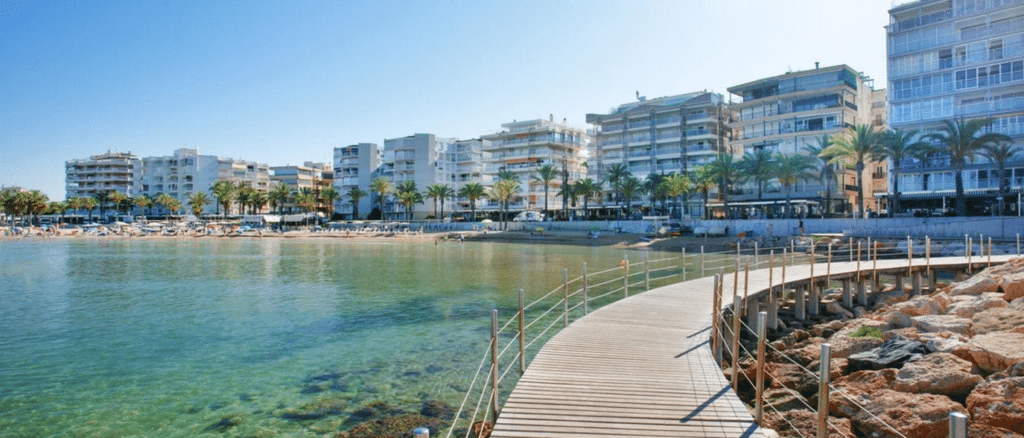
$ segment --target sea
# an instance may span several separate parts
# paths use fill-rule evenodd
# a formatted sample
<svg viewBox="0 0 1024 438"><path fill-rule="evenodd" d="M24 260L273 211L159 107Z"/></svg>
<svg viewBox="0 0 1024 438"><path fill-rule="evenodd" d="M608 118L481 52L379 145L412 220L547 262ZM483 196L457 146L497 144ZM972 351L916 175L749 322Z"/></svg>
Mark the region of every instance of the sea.
<svg viewBox="0 0 1024 438"><path fill-rule="evenodd" d="M560 286L564 268L575 278L586 261L592 269L615 267L625 251L607 247L441 241L429 242L349 242L342 239L236 239L12 239L0 241L0 437L179 437L212 436L265 437L322 437L354 427L355 412L385 403L392 412L419 412L425 403L435 402L458 407L488 346L492 308L508 319L515 311L520 287L530 301ZM295 416L328 396L333 403L322 417Z"/></svg>

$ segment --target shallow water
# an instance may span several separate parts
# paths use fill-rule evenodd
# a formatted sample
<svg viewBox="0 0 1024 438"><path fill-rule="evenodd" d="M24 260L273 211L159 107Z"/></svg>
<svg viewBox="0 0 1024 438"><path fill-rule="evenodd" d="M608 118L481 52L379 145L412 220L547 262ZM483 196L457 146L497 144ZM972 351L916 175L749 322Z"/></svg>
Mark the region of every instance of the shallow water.
<svg viewBox="0 0 1024 438"><path fill-rule="evenodd" d="M591 267L612 267L622 258L622 251L607 248L483 243L416 243L218 239L104 240L10 240L0 244L0 437L61 437L318 436L337 429L344 414L325 421L293 421L280 415L320 396L304 392L308 377L330 371L342 383L331 390L351 412L374 401L383 401L416 412L425 400L440 400L457 406L486 346L492 307L509 316L515 304L515 289L525 288L528 301L560 285L563 267L576 275L585 260ZM227 416L241 422L222 433L210 427Z"/></svg>

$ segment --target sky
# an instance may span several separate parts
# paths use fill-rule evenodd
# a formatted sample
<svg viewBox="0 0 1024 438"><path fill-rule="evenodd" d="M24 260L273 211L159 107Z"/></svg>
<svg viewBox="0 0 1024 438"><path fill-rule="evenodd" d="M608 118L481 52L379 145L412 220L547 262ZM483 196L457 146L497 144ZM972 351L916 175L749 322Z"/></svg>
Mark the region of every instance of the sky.
<svg viewBox="0 0 1024 438"><path fill-rule="evenodd" d="M468 139L500 131L502 123L550 117L583 127L587 113L604 113L641 95L652 98L706 90L728 95L728 87L789 72L845 63L875 80L875 88L885 88L885 32L891 0L719 0L715 1L501 0L390 1L134 0L116 1L0 0L0 185L39 189L52 200L64 200L64 162L111 151L130 152L140 157L171 155L177 148L197 148L203 154L257 161L274 166L331 161L335 147L424 133Z"/></svg>

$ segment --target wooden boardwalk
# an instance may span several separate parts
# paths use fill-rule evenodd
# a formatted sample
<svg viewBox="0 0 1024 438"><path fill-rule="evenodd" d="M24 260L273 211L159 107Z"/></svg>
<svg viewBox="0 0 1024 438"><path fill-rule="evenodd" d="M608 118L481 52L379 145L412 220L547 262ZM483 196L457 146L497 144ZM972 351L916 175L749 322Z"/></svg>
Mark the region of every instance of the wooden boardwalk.
<svg viewBox="0 0 1024 438"><path fill-rule="evenodd" d="M705 277L651 290L604 307L578 320L554 336L536 356L501 409L491 437L764 437L746 406L738 398L716 364L709 347L714 279ZM767 291L769 274L767 268L749 273L749 294ZM810 266L788 266L787 282L807 282L810 277ZM932 258L932 267L951 269L966 266L965 257ZM849 277L857 271L856 262L832 263L832 278ZM878 261L877 270L902 271L907 269L907 259ZM731 303L734 275L726 274L724 282L724 306ZM815 264L815 278L826 275L826 264ZM775 285L780 282L781 268L775 268L772 274ZM974 257L974 267L984 266L987 259ZM861 261L862 274L872 268L872 263ZM1003 262L1011 256L992 256L993 263ZM924 266L925 260L914 260L915 270ZM744 279L741 273L738 291L742 296Z"/></svg>

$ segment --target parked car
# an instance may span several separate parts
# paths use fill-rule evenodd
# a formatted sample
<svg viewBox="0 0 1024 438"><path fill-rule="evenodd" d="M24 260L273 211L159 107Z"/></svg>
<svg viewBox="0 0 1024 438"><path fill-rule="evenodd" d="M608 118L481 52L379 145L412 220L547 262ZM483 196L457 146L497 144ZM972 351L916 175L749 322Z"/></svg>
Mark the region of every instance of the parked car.
<svg viewBox="0 0 1024 438"><path fill-rule="evenodd" d="M523 211L518 214L513 220L515 222L541 222L544 218L544 214L534 211Z"/></svg>

